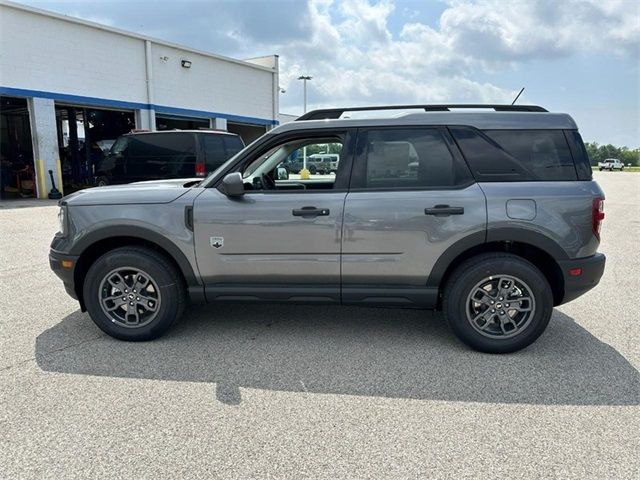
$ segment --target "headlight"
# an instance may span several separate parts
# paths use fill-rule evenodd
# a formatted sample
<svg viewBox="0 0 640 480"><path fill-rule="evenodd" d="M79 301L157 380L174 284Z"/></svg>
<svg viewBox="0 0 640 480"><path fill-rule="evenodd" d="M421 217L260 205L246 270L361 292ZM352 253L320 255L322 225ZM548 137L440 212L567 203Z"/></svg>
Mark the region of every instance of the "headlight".
<svg viewBox="0 0 640 480"><path fill-rule="evenodd" d="M61 206L58 213L59 231L64 236L67 232L67 217L66 206Z"/></svg>

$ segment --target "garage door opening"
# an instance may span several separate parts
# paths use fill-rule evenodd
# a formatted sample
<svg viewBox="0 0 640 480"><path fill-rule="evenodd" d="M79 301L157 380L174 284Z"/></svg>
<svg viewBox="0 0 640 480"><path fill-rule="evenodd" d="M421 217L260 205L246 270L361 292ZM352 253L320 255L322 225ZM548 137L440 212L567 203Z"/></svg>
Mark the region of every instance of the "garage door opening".
<svg viewBox="0 0 640 480"><path fill-rule="evenodd" d="M239 135L243 140L246 146L247 145L266 133L266 126L248 124L229 122L227 122L227 129L230 133L234 133Z"/></svg>
<svg viewBox="0 0 640 480"><path fill-rule="evenodd" d="M58 142L64 190L65 194L84 188L94 186L95 182L94 174L100 163L106 156L117 137L135 129L134 112L84 108L73 106L55 106L58 137Z"/></svg>
<svg viewBox="0 0 640 480"><path fill-rule="evenodd" d="M36 197L33 149L27 99L1 96L0 101L0 198L4 199L32 197Z"/></svg>

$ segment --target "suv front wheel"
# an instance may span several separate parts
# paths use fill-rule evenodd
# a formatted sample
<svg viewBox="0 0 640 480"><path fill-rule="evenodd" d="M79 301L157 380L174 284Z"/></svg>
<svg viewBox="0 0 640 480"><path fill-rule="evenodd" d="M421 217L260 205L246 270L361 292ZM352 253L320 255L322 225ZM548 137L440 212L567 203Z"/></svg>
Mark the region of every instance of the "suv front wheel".
<svg viewBox="0 0 640 480"><path fill-rule="evenodd" d="M446 285L443 300L443 309L446 320L458 338L474 349L489 353L505 353L517 351L533 343L542 333L549 322L553 308L553 297L551 289L544 275L530 262L515 255L504 253L490 253L474 257L461 264L453 273Z"/></svg>
<svg viewBox="0 0 640 480"><path fill-rule="evenodd" d="M101 256L90 268L86 276L83 288L84 301L89 314L98 327L111 336L122 340L137 341L151 340L162 335L182 313L185 306L186 292L181 275L173 264L161 254L148 248L131 246L115 249Z"/></svg>

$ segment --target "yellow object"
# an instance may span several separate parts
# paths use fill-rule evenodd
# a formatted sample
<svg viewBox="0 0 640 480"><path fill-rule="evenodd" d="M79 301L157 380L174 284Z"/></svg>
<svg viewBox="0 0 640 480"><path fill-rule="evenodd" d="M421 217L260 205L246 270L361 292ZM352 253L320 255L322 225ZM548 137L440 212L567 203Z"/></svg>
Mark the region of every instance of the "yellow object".
<svg viewBox="0 0 640 480"><path fill-rule="evenodd" d="M308 169L304 168L300 171L300 179L307 180L305 179L310 179L310 173Z"/></svg>
<svg viewBox="0 0 640 480"><path fill-rule="evenodd" d="M43 199L49 198L47 197L49 192L46 187L46 182L49 174L44 165L44 160L38 158L35 162L37 183L37 192L38 198ZM56 170L54 173L56 180L56 188L64 195L63 189L61 165L60 159L56 159Z"/></svg>
<svg viewBox="0 0 640 480"><path fill-rule="evenodd" d="M48 194L46 187L46 173L44 167L44 161L41 159L37 159L35 163L36 163L37 190L37 194L39 199L46 199Z"/></svg>

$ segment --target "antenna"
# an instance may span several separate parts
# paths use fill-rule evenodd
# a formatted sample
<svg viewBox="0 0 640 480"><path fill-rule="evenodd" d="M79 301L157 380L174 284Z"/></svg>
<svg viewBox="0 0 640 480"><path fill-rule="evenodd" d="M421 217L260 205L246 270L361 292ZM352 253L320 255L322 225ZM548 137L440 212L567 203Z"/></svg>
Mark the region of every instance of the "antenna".
<svg viewBox="0 0 640 480"><path fill-rule="evenodd" d="M525 89L525 87L522 87L522 88L517 95L511 104L512 105L514 105L518 99Z"/></svg>

